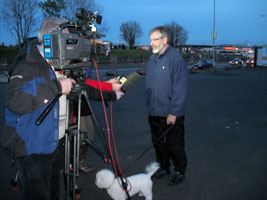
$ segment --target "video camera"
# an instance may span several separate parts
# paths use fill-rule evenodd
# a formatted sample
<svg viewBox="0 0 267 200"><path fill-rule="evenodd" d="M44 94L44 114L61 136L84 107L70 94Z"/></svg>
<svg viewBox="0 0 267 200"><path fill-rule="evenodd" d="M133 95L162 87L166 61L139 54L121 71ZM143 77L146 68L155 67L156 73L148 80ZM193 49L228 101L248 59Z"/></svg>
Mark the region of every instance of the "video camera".
<svg viewBox="0 0 267 200"><path fill-rule="evenodd" d="M98 12L93 13L82 8L78 8L76 11L76 16L78 19L78 21L74 23L64 23L60 25L57 29L53 30L51 34L47 34L43 36L44 46L44 57L50 60L52 65L55 67L55 70L68 70L77 68L81 68L89 65L90 56L91 52L91 40L102 37L103 35L96 33L97 29L94 23L95 22L100 25L102 21L102 16L98 15ZM67 32L63 30L68 30Z"/></svg>

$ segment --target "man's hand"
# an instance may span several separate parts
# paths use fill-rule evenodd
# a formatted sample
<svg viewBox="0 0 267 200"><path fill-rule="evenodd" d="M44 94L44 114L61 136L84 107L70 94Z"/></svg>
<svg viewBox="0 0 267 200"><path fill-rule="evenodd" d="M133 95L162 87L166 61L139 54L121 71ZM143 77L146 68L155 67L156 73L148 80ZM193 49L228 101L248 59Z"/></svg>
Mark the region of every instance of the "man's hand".
<svg viewBox="0 0 267 200"><path fill-rule="evenodd" d="M105 82L111 83L111 84L115 83L119 84L121 82L115 78L113 78Z"/></svg>
<svg viewBox="0 0 267 200"><path fill-rule="evenodd" d="M175 124L176 120L176 116L171 114L169 114L167 118L167 125L171 124Z"/></svg>
<svg viewBox="0 0 267 200"><path fill-rule="evenodd" d="M115 91L120 91L122 86L121 84L113 83L112 86L112 90Z"/></svg>
<svg viewBox="0 0 267 200"><path fill-rule="evenodd" d="M117 98L118 101L124 94L122 91L115 91Z"/></svg>
<svg viewBox="0 0 267 200"><path fill-rule="evenodd" d="M107 82L112 84L112 90L115 91L120 91L122 86L120 83L120 81L115 78L109 80L105 82Z"/></svg>
<svg viewBox="0 0 267 200"><path fill-rule="evenodd" d="M73 86L73 84L76 84L76 81L70 78L62 78L64 79L59 79L59 81L61 84L62 90L62 94L64 95L68 95L70 93L71 89Z"/></svg>

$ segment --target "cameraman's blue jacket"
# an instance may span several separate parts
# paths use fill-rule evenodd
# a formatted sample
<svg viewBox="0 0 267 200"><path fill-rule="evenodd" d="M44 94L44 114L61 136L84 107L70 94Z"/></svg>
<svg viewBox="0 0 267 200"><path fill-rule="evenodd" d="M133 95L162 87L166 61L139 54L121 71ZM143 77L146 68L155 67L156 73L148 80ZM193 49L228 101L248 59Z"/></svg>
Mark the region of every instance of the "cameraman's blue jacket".
<svg viewBox="0 0 267 200"><path fill-rule="evenodd" d="M184 60L180 54L175 49L170 46L168 46L166 50L160 55L156 54L151 55L151 56L146 67L147 72L146 81L146 96L148 107L148 111L150 116L166 117L170 114L177 116L175 117L183 116L186 110L187 88L188 87L187 78L188 73L187 66Z"/></svg>
<svg viewBox="0 0 267 200"><path fill-rule="evenodd" d="M49 103L59 94L61 94L61 85L57 79L53 70L40 53L37 46L32 46L26 53L22 55L11 74L10 81L8 84L6 91L5 125L1 140L1 143L4 149L13 157L22 157L34 154L50 154L57 148L59 136L59 104L58 100L41 124L38 127L35 123L38 118L43 112ZM101 95L107 101L116 101L116 92L104 91L101 94L99 89L83 84L89 98L97 101L101 101Z"/></svg>
<svg viewBox="0 0 267 200"><path fill-rule="evenodd" d="M47 106L47 102L51 101L56 95L61 93L61 86L57 79L55 74L50 65L44 60L36 46L33 46L20 60L12 72L7 88L6 97L5 119L6 123L3 132L1 141L4 148L14 157L21 157L33 154L51 154L56 148L58 143L59 127L59 103L57 102L42 123L38 127L35 123L38 118Z"/></svg>

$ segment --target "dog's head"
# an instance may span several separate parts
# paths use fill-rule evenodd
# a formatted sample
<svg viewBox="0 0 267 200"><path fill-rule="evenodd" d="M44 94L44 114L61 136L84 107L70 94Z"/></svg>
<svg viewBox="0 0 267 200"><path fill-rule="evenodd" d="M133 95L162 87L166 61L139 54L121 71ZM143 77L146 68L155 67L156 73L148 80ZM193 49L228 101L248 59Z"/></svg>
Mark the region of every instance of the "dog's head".
<svg viewBox="0 0 267 200"><path fill-rule="evenodd" d="M112 184L115 178L115 176L113 172L107 169L105 169L98 171L96 174L96 178L95 183L97 187L101 189L104 188L109 188Z"/></svg>

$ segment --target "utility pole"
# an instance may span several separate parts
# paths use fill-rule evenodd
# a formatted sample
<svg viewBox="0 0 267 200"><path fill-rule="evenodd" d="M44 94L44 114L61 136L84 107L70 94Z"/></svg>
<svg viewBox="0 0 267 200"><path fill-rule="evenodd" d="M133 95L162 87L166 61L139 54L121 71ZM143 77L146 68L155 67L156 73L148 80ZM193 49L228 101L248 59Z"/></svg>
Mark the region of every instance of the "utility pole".
<svg viewBox="0 0 267 200"><path fill-rule="evenodd" d="M216 38L215 27L215 0L214 1L214 7L213 22L213 32L212 36L213 44L213 69L215 69L215 42Z"/></svg>

